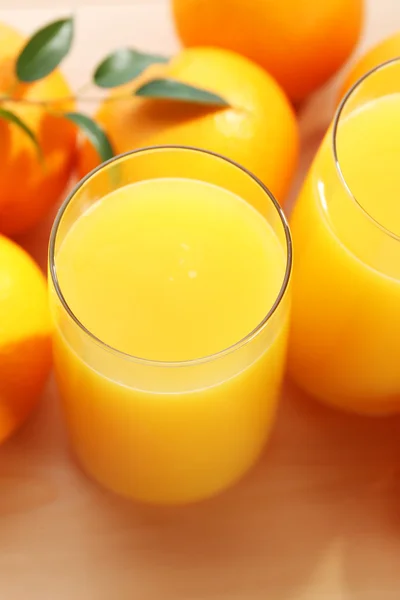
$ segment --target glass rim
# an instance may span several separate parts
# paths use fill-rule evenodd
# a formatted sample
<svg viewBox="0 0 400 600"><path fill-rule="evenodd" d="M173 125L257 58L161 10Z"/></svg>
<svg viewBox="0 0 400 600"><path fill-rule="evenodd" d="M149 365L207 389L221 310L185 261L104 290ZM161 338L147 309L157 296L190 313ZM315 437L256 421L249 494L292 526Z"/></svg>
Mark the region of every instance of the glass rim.
<svg viewBox="0 0 400 600"><path fill-rule="evenodd" d="M400 241L400 236L383 225L368 212L354 194L349 186L343 173L339 158L339 153L337 147L337 140L340 121L343 111L351 97L366 80L377 72L397 63L400 65L400 55L382 63L372 68L359 78L350 88L346 93L340 102L335 114L333 121L332 134L332 149L335 166L339 178L347 193L355 204L370 221L384 233L397 241Z"/></svg>
<svg viewBox="0 0 400 600"><path fill-rule="evenodd" d="M99 165L78 182L67 196L58 210L51 229L48 253L48 261L51 280L60 303L69 316L82 332L101 348L125 360L153 367L188 367L210 362L223 357L244 346L260 334L278 308L285 295L291 276L293 261L293 244L288 221L281 207L275 197L261 180L247 169L235 161L215 152L201 148L182 145L155 145L131 150L115 156ZM55 248L59 227L66 210L81 188L101 171L111 165L136 154L155 151L164 151L166 150L181 150L209 155L229 164L238 169L253 180L269 198L278 214L284 232L286 243L285 261L286 265L283 280L275 301L262 320L245 336L233 344L213 354L193 359L178 361L165 361L149 359L135 356L120 350L106 343L90 331L78 318L69 306L64 296L58 281L55 256Z"/></svg>

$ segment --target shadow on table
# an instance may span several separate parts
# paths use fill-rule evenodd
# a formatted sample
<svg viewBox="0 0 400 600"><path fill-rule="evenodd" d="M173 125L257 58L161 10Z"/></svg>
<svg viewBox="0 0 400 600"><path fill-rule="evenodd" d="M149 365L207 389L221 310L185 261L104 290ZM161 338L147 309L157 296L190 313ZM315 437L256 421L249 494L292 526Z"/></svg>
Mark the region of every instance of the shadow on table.
<svg viewBox="0 0 400 600"><path fill-rule="evenodd" d="M360 418L333 411L309 400L291 386L286 386L276 428L260 462L238 485L213 500L184 508L154 508L136 505L106 493L86 479L69 457L64 431L51 382L46 394L46 401L36 417L2 449L0 456L0 569L15 586L20 580L21 559L32 562L32 583L37 593L47 589L49 572L55 581L66 581L66 599L73 588L76 600L130 599L134 589L141 600L204 600L264 600L267 593L275 600L349 599L354 600L393 600L392 591L399 579L396 567L400 553L399 488L400 420ZM29 585L29 576L22 583Z"/></svg>

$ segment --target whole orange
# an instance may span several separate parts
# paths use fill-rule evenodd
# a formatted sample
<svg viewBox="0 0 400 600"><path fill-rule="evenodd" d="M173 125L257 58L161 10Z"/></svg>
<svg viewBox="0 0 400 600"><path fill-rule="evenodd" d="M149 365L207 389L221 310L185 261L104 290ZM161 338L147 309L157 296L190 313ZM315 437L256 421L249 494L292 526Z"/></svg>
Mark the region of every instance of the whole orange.
<svg viewBox="0 0 400 600"><path fill-rule="evenodd" d="M294 113L284 93L272 77L247 59L229 51L209 48L194 48L184 50L168 64L157 67L157 74L175 78L183 82L207 89L221 95L230 103L230 107L218 109L175 101L133 97L129 95L126 100L104 101L97 115L97 119L108 133L118 153L145 146L172 144L195 146L217 152L238 162L258 176L282 202L285 197L296 168L298 153L298 129ZM99 156L86 140L81 148L78 173L82 176L99 163ZM123 93L131 94L132 84L114 92L117 98Z"/></svg>
<svg viewBox="0 0 400 600"><path fill-rule="evenodd" d="M391 59L400 57L400 32L398 32L393 35L381 41L362 56L351 69L347 75L340 91L339 97L342 98L345 94L362 76L375 67Z"/></svg>
<svg viewBox="0 0 400 600"><path fill-rule="evenodd" d="M44 276L28 254L13 242L0 235L0 443L16 430L27 417L36 405L51 367L51 342L46 280Z"/></svg>
<svg viewBox="0 0 400 600"><path fill-rule="evenodd" d="M71 110L74 104L70 101L56 102L71 96L71 91L62 75L57 70L42 80L28 84L19 83L14 74L16 58L24 43L24 38L10 27L0 23L0 98L0 107L13 111L34 131L43 150L43 157L41 161L33 143L17 126L0 118L0 232L9 235L19 234L36 225L62 193L71 174L74 162L76 143L76 131L73 125L52 112L63 110ZM55 100L50 111L36 102ZM9 96L11 100L5 100L4 96Z"/></svg>
<svg viewBox="0 0 400 600"><path fill-rule="evenodd" d="M276 78L296 104L330 78L349 56L358 41L363 19L363 0L172 0L173 13L178 33L185 46L211 45L234 50L258 63Z"/></svg>

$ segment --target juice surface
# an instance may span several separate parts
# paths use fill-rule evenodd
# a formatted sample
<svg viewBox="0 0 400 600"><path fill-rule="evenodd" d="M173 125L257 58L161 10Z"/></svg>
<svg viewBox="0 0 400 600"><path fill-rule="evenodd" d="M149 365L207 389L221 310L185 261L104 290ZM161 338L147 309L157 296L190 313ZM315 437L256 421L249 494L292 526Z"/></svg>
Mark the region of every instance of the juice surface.
<svg viewBox="0 0 400 600"><path fill-rule="evenodd" d="M239 341L259 324L274 304L284 279L286 264L284 248L268 222L245 201L223 189L194 180L160 179L131 185L106 196L75 221L59 245L55 260L61 290L78 319L98 338L117 349L144 358L168 361L186 360L211 355ZM185 503L212 496L240 478L259 456L273 423L284 365L288 325L289 298L288 291L263 329L247 343L215 359L188 365L161 366L125 357L101 347L79 329L68 316L51 287L50 296L55 327L54 336L55 367L73 447L84 469L97 481L122 495L153 503Z"/></svg>
<svg viewBox="0 0 400 600"><path fill-rule="evenodd" d="M400 95L395 94L371 101L350 114L339 125L337 144L339 162L345 179L353 195L369 215L395 235L387 234L365 214L351 197L336 172L332 151L332 132L328 132L315 159L291 219L295 251L292 324L289 349L289 369L294 379L311 394L336 406L361 413L385 413L400 410L400 243L394 236L400 233L400 168Z"/></svg>
<svg viewBox="0 0 400 600"><path fill-rule="evenodd" d="M189 360L210 355L229 347L247 335L261 322L272 306L279 292L284 276L284 254L278 239L265 219L247 203L232 193L206 183L182 179L160 179L138 183L119 189L98 202L74 224L64 240L57 254L57 269L60 286L71 309L83 324L100 339L116 349L141 358L165 361Z"/></svg>

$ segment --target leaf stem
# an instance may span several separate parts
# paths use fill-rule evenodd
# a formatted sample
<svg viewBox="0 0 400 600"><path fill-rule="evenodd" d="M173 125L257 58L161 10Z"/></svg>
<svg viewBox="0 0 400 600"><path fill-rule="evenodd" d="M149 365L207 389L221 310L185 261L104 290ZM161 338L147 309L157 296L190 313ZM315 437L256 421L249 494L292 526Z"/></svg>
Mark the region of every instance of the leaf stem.
<svg viewBox="0 0 400 600"><path fill-rule="evenodd" d="M88 89L91 89L92 85L91 82L86 82L86 83L79 87L76 92L76 96L80 96L81 94L85 94Z"/></svg>
<svg viewBox="0 0 400 600"><path fill-rule="evenodd" d="M75 101L91 103L100 102L110 102L118 100L122 100L131 98L132 94L123 94L125 95L106 97L74 96L70 96L49 100L34 100L23 98L13 98L9 96L0 96L0 103L16 103L44 107L49 107L63 103Z"/></svg>

